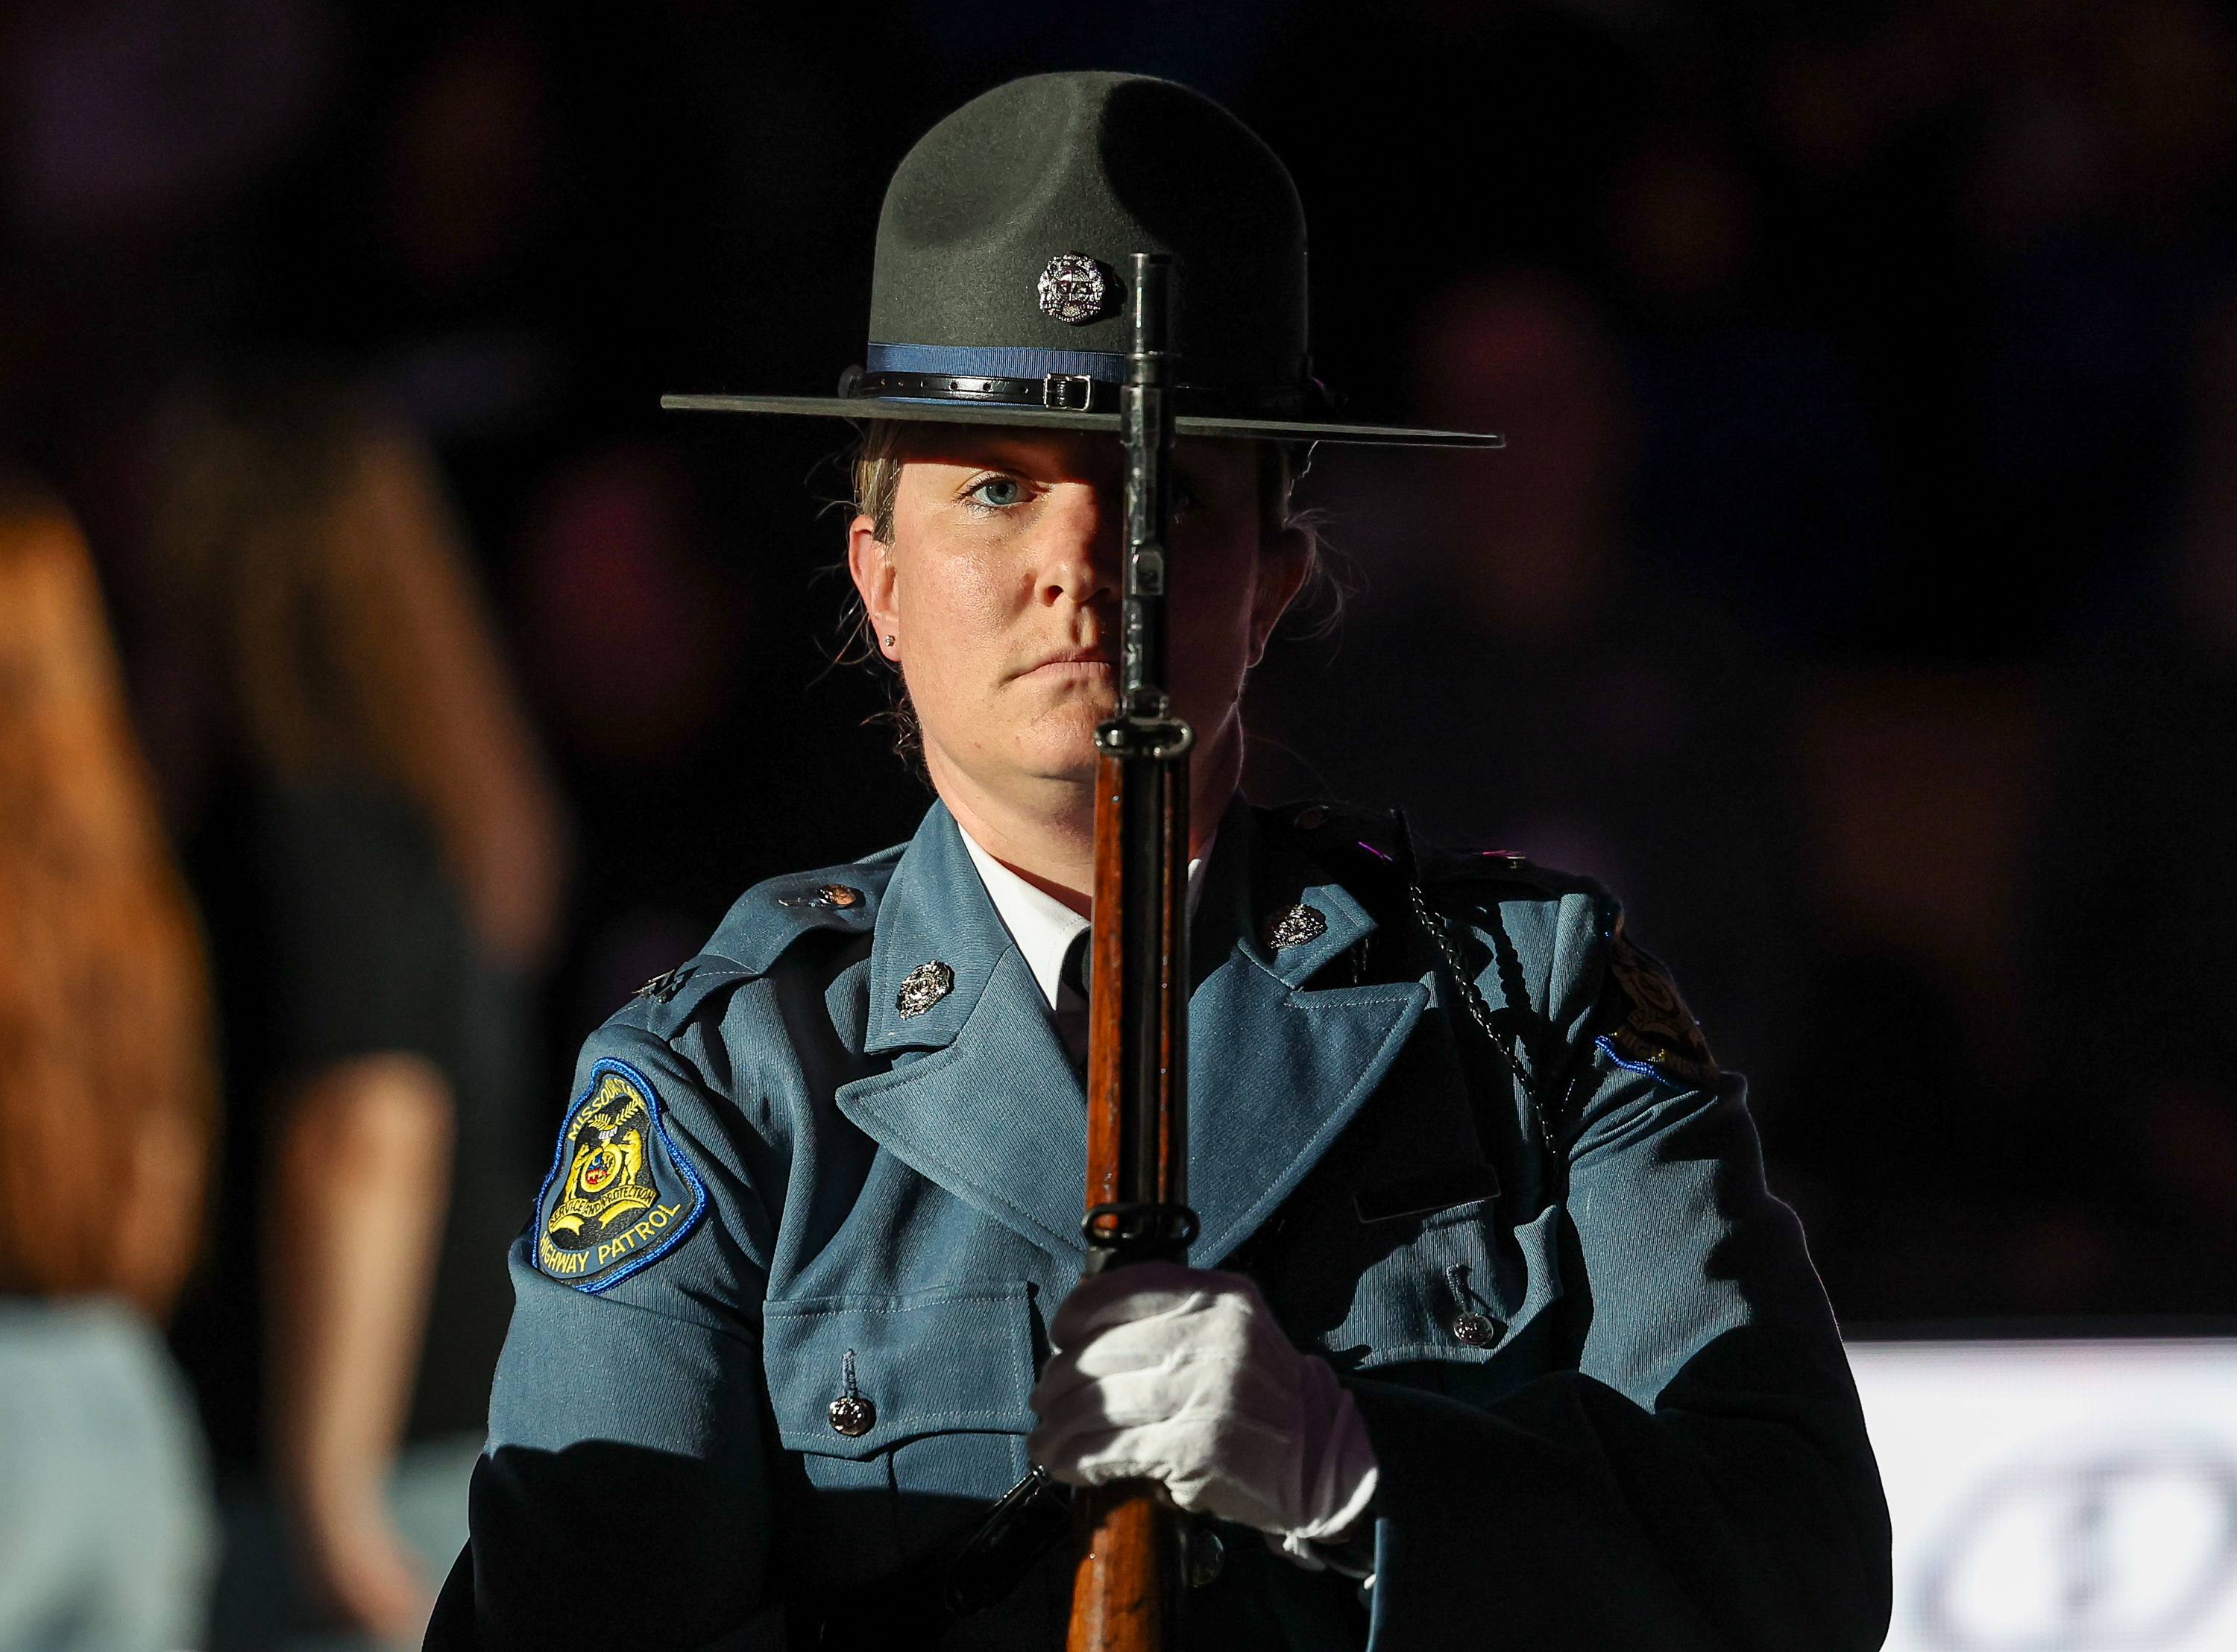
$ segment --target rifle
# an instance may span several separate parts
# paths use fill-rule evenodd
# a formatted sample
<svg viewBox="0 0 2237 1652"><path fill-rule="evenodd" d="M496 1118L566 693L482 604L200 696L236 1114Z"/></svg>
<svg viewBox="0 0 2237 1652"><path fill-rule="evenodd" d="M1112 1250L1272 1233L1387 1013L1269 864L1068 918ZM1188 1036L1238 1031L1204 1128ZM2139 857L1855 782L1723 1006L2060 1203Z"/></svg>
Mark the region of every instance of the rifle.
<svg viewBox="0 0 2237 1652"><path fill-rule="evenodd" d="M1125 453L1125 556L1118 700L1114 714L1099 727L1087 1097L1086 1274L1148 1260L1184 1260L1198 1221L1187 1206L1186 1030L1188 986L1189 726L1173 714L1168 689L1167 556L1173 437L1170 341L1172 265L1169 255L1135 253L1132 259L1132 345L1120 405ZM1125 1481L1075 1494L1076 1567L1068 1652L1178 1652L1184 1568L1184 1518L1153 1481Z"/></svg>

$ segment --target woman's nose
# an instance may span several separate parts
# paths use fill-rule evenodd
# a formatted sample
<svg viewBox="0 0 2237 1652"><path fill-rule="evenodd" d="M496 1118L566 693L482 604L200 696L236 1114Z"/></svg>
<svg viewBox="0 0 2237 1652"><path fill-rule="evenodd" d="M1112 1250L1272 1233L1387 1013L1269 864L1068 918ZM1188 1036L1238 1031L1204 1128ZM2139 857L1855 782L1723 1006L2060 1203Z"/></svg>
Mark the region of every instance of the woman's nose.
<svg viewBox="0 0 2237 1652"><path fill-rule="evenodd" d="M1118 589L1120 505L1114 490L1070 483L1059 490L1059 506L1044 517L1049 532L1042 584L1045 601L1067 597L1082 607L1116 598Z"/></svg>

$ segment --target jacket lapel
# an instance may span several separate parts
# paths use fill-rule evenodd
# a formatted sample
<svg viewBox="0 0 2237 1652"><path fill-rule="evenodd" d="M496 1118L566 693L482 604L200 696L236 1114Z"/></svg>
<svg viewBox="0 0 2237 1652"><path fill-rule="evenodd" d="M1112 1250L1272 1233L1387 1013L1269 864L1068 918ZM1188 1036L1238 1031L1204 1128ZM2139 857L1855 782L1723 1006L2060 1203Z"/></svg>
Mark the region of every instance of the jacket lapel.
<svg viewBox="0 0 2237 1652"><path fill-rule="evenodd" d="M1207 943L1221 932L1231 938L1224 957L1192 994L1190 1024L1190 1202L1198 1214L1201 1234L1190 1256L1197 1267L1217 1267L1261 1225L1303 1180L1380 1083L1430 999L1428 987L1416 982L1303 991L1303 984L1376 930L1376 921L1356 898L1280 839L1260 832L1255 813L1239 802L1224 817L1218 848L1220 880L1207 886L1198 931ZM1268 942L1276 921L1301 904L1318 912L1326 929L1308 941L1276 950Z"/></svg>
<svg viewBox="0 0 2237 1652"><path fill-rule="evenodd" d="M1032 1242L1058 1254L1079 1254L1085 1178L1085 1099L1030 971L1000 921L945 807L935 804L897 868L876 918L865 1054L894 1056L891 1070L841 1086L835 1098L845 1116L903 1162ZM1191 1199L1202 1223L1191 1261L1215 1267L1273 1212L1343 1130L1385 1074L1430 997L1421 983L1301 991L1303 981L1373 931L1374 920L1356 898L1303 858L1263 837L1250 810L1239 802L1224 816L1195 927L1199 964L1190 1027ZM911 971L937 961L953 971L952 990L920 1015L901 1016L896 1001ZM1275 920L1298 903L1314 906L1328 927L1309 942L1272 951L1264 938Z"/></svg>
<svg viewBox="0 0 2237 1652"><path fill-rule="evenodd" d="M945 805L934 804L898 866L879 911L870 959L870 996L864 1053L894 1057L890 1070L841 1086L835 1097L841 1113L904 1162L1034 1243L1056 1253L1079 1252L1085 1181L1085 1098L1030 970L1000 919ZM898 1001L910 973L930 963L947 965L954 978L947 994L916 1015L902 1016Z"/></svg>

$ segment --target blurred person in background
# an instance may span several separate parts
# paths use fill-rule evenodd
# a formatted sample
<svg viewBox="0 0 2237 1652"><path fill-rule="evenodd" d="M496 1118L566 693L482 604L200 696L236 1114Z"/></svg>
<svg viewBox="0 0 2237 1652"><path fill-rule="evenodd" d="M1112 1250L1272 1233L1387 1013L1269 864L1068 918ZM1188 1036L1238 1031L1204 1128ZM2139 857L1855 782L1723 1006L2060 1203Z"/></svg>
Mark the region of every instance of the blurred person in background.
<svg viewBox="0 0 2237 1652"><path fill-rule="evenodd" d="M2201 333L2188 488L2159 590L2073 651L2053 675L2050 787L2035 858L2033 1037L2039 1079L2026 1104L2029 1129L2008 1132L2028 1194L2058 1216L2049 1233L2084 1247L2091 1267L2062 1306L2225 1315L2237 1311L2237 1090L2226 1054L2237 1040L2237 971L2228 938L2237 927L2237 859L2230 853L2227 825L2237 810L2237 306L2228 306Z"/></svg>
<svg viewBox="0 0 2237 1652"><path fill-rule="evenodd" d="M158 423L146 536L128 577L141 618L144 712L213 944L225 1042L226 1158L213 1263L185 1303L175 1339L234 1495L214 1639L219 1646L267 1644L313 1627L305 1603L290 1600L254 1471L276 1496L288 1548L315 1603L343 1625L394 1643L416 1640L432 1586L390 1512L391 1479L403 1439L478 1438L508 1303L501 1256L535 1186L518 1110L530 1052L525 986L551 942L561 879L561 824L426 453L414 439L346 391L313 378L243 378L171 398Z"/></svg>
<svg viewBox="0 0 2237 1652"><path fill-rule="evenodd" d="M1541 863L1575 868L1623 891L1638 933L1672 964L1727 1060L1757 1065L1776 1025L1796 914L1788 682L1778 655L1732 614L1639 568L1626 520L1633 419L1625 367L1597 312L1578 291L1547 276L1479 276L1448 290L1427 310L1415 339L1416 411L1433 425L1508 430L1514 460L1489 467L1442 455L1404 462L1400 510L1374 509L1377 534L1409 517L1419 544L1376 569L1332 641L1269 659L1259 705L1264 731L1339 794L1407 800L1416 826L1431 839L1455 842L1481 833ZM1339 496L1330 506L1337 543L1351 515ZM1415 708L1435 706L1468 714L1424 720Z"/></svg>
<svg viewBox="0 0 2237 1652"><path fill-rule="evenodd" d="M1621 168L1603 204L1610 260L1619 276L1629 399L1637 409L1626 494L1639 551L1692 590L1730 596L1789 637L1825 641L1850 634L1864 616L1884 554L1885 503L1877 448L1851 365L1831 339L1763 290L1759 192L1743 157L1719 132L1678 127L1650 129Z"/></svg>
<svg viewBox="0 0 2237 1652"><path fill-rule="evenodd" d="M207 1475L188 1398L154 1326L168 1310L195 1253L208 1166L212 1099L208 984L200 944L129 717L89 557L69 517L24 484L0 476L0 1647L161 1652L199 1639L214 1546Z"/></svg>
<svg viewBox="0 0 2237 1652"><path fill-rule="evenodd" d="M799 829L792 810L773 806L769 786L782 760L771 751L768 694L742 694L741 668L763 651L741 643L753 587L709 553L694 477L670 446L642 439L598 443L555 465L527 497L507 582L523 677L563 780L575 796L599 797L624 787L638 806L624 817L592 810L580 818L577 844L584 888L573 910L564 1003L583 1026L594 1025L701 938L704 906L721 897L702 896L690 882L765 857L759 833ZM749 707L756 726L749 754L726 722ZM661 852L647 854L646 819L661 819Z"/></svg>

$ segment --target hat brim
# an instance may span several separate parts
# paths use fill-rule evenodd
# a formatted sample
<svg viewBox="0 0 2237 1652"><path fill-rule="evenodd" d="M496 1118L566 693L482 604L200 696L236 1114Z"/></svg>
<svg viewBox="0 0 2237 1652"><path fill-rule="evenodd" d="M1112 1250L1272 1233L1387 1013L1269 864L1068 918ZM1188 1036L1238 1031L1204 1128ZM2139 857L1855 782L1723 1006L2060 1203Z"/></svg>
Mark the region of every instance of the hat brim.
<svg viewBox="0 0 2237 1652"><path fill-rule="evenodd" d="M1003 404L978 405L894 398L703 394L663 394L660 404L665 410L786 414L840 418L859 422L877 419L1045 428L1119 434L1119 415ZM1503 435L1322 421L1182 415L1173 420L1177 436L1202 438L1402 446L1495 449L1504 447Z"/></svg>

